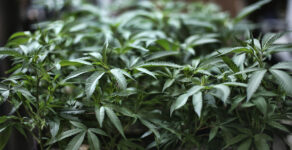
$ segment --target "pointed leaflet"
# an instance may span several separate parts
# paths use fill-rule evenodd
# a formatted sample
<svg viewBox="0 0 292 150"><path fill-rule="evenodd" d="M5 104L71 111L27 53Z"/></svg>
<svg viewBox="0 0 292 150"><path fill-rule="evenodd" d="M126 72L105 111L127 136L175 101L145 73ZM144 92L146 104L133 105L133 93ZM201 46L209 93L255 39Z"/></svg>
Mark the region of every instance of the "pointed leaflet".
<svg viewBox="0 0 292 150"><path fill-rule="evenodd" d="M0 59L1 57L1 56L8 55L8 56L19 57L23 57L23 55L18 51L14 49L8 48L0 48Z"/></svg>
<svg viewBox="0 0 292 150"><path fill-rule="evenodd" d="M190 89L187 91L188 96L189 95L192 95L196 93L202 89L204 87L202 86L196 86L198 85L194 86Z"/></svg>
<svg viewBox="0 0 292 150"><path fill-rule="evenodd" d="M280 130L284 131L288 133L290 133L289 129L288 129L283 125L276 121L271 120L271 121L268 122L268 126L269 125Z"/></svg>
<svg viewBox="0 0 292 150"><path fill-rule="evenodd" d="M224 149L230 146L242 141L248 137L250 135L244 134L240 134L236 136L227 140L227 145L222 149Z"/></svg>
<svg viewBox="0 0 292 150"><path fill-rule="evenodd" d="M59 130L60 124L60 119L56 118L55 119L49 122L50 130L50 134L51 132L52 137L55 137L57 134Z"/></svg>
<svg viewBox="0 0 292 150"><path fill-rule="evenodd" d="M87 132L88 143L90 144L90 148L94 150L100 150L100 143L98 138L95 134L90 131Z"/></svg>
<svg viewBox="0 0 292 150"><path fill-rule="evenodd" d="M95 110L96 117L99 123L100 127L102 127L102 125L104 118L105 114L105 110L103 106L102 105L99 109L96 105Z"/></svg>
<svg viewBox="0 0 292 150"><path fill-rule="evenodd" d="M11 134L11 129L13 128L9 127L7 128L6 128L0 132L0 150L2 150L6 147L5 146L7 143L9 139Z"/></svg>
<svg viewBox="0 0 292 150"><path fill-rule="evenodd" d="M75 136L69 143L65 150L79 150L80 147L84 139L86 132L82 132L84 133L81 133Z"/></svg>
<svg viewBox="0 0 292 150"><path fill-rule="evenodd" d="M181 94L171 106L170 111L170 115L172 115L173 111L180 108L181 107L186 104L187 101L190 95L188 94L183 94L182 96Z"/></svg>
<svg viewBox="0 0 292 150"><path fill-rule="evenodd" d="M267 70L260 70L255 72L254 72L248 81L247 92L247 100L249 100L255 92L259 86Z"/></svg>
<svg viewBox="0 0 292 150"><path fill-rule="evenodd" d="M285 90L288 95L292 96L292 79L290 75L283 71L272 69L270 71L272 74L276 79L278 81L280 86Z"/></svg>
<svg viewBox="0 0 292 150"><path fill-rule="evenodd" d="M105 136L108 136L107 133L106 134L103 130L96 128L90 128L87 130L93 133Z"/></svg>
<svg viewBox="0 0 292 150"><path fill-rule="evenodd" d="M192 104L193 102L194 109L198 116L200 117L203 104L202 93L203 92L199 92L195 94L194 94L192 98Z"/></svg>
<svg viewBox="0 0 292 150"><path fill-rule="evenodd" d="M93 71L94 68L91 66L84 66L86 67L79 68L75 71L74 71L67 76L64 80L64 81L80 76L82 74L92 71Z"/></svg>
<svg viewBox="0 0 292 150"><path fill-rule="evenodd" d="M263 134L258 134L254 136L254 142L255 146L257 149L258 150L269 150L270 149L266 139L265 138Z"/></svg>
<svg viewBox="0 0 292 150"><path fill-rule="evenodd" d="M174 55L180 54L176 51L160 51L155 53L154 53L147 58L146 61L149 61L163 57Z"/></svg>
<svg viewBox="0 0 292 150"><path fill-rule="evenodd" d="M219 127L213 127L210 132L209 137L209 141L208 139L209 143L216 135L218 131Z"/></svg>
<svg viewBox="0 0 292 150"><path fill-rule="evenodd" d="M167 79L163 87L162 93L163 91L164 93L164 89L165 90L169 87L174 83L175 79Z"/></svg>
<svg viewBox="0 0 292 150"><path fill-rule="evenodd" d="M244 141L243 141L239 146L237 150L249 150L250 148L251 143L252 145L252 139L248 139Z"/></svg>
<svg viewBox="0 0 292 150"><path fill-rule="evenodd" d="M227 55L225 54L234 53L241 53L242 52L249 53L253 51L246 47L235 47L233 48L223 48L218 50L217 52L219 53L218 56Z"/></svg>
<svg viewBox="0 0 292 150"><path fill-rule="evenodd" d="M262 97L258 97L258 98L253 101L253 102L257 108L257 110L258 108L260 112L264 115L268 114L267 113L267 104L264 98Z"/></svg>
<svg viewBox="0 0 292 150"><path fill-rule="evenodd" d="M173 111L180 108L184 105L185 105L187 101L190 96L196 93L204 87L201 86L194 86L185 93L187 94L183 94L179 96L176 100L171 106L170 111L170 115L172 115Z"/></svg>
<svg viewBox="0 0 292 150"><path fill-rule="evenodd" d="M112 110L111 108L107 107L105 107L105 109L106 113L110 120L120 133L124 138L126 138L124 134L123 128L121 123L119 119L116 115Z"/></svg>
<svg viewBox="0 0 292 150"><path fill-rule="evenodd" d="M87 128L83 123L75 121L70 121L71 124L76 127L82 129L86 130Z"/></svg>
<svg viewBox="0 0 292 150"><path fill-rule="evenodd" d="M244 18L251 13L258 9L265 4L271 1L272 0L262 0L249 6L244 8L235 18L234 21L235 24L242 20Z"/></svg>
<svg viewBox="0 0 292 150"><path fill-rule="evenodd" d="M63 132L55 138L50 139L45 145L46 146L54 143L58 141L60 141L66 138L81 132L85 130L81 129L77 128L78 129L73 129Z"/></svg>
<svg viewBox="0 0 292 150"><path fill-rule="evenodd" d="M268 48L277 40L285 34L283 33L276 33L278 34L272 33L267 33L269 34L265 34L262 40L262 47L264 50Z"/></svg>
<svg viewBox="0 0 292 150"><path fill-rule="evenodd" d="M127 85L127 82L122 71L118 68L114 68L116 69L111 69L110 71L117 81L120 88L122 89L126 89Z"/></svg>
<svg viewBox="0 0 292 150"><path fill-rule="evenodd" d="M271 69L283 69L292 70L292 61L288 62L281 62L276 64L271 67Z"/></svg>
<svg viewBox="0 0 292 150"><path fill-rule="evenodd" d="M139 67L170 67L175 68L179 68L182 66L169 62L147 62L149 63L145 63L138 66Z"/></svg>
<svg viewBox="0 0 292 150"><path fill-rule="evenodd" d="M86 89L86 94L88 98L91 97L91 96L93 93L95 89L97 84L98 84L99 79L104 75L104 72L95 72L86 80L85 91Z"/></svg>
<svg viewBox="0 0 292 150"><path fill-rule="evenodd" d="M144 68L136 68L138 71L142 72L151 76L156 79L157 79L154 73Z"/></svg>
<svg viewBox="0 0 292 150"><path fill-rule="evenodd" d="M228 86L221 84L217 85L214 86L214 87L218 92L219 90L220 95L220 99L225 103L226 103L227 99L230 94L230 90Z"/></svg>
<svg viewBox="0 0 292 150"><path fill-rule="evenodd" d="M144 119L143 119L140 117L139 119L143 125L144 125L149 128L150 131L153 132L156 137L156 138L160 139L160 135L158 131L156 126L150 122Z"/></svg>

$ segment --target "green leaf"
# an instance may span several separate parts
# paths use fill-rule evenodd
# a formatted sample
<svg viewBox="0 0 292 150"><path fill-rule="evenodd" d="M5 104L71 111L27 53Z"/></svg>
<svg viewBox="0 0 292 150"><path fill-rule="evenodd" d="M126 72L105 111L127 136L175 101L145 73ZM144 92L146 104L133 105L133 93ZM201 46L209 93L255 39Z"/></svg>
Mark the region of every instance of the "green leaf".
<svg viewBox="0 0 292 150"><path fill-rule="evenodd" d="M100 143L98 137L90 131L87 132L88 140L89 145L90 143L90 148L94 150L100 150Z"/></svg>
<svg viewBox="0 0 292 150"><path fill-rule="evenodd" d="M235 47L233 48L225 48L219 49L217 52L220 54L218 56L226 55L230 53L242 53L240 52L250 53L253 51L246 47Z"/></svg>
<svg viewBox="0 0 292 150"><path fill-rule="evenodd" d="M160 135L158 131L156 126L150 122L144 119L140 118L139 119L143 125L144 125L152 132L153 132L156 137L156 138L160 139Z"/></svg>
<svg viewBox="0 0 292 150"><path fill-rule="evenodd" d="M269 121L268 124L269 125L280 130L284 131L288 133L290 133L290 131L283 125L275 121Z"/></svg>
<svg viewBox="0 0 292 150"><path fill-rule="evenodd" d="M79 150L80 147L84 139L86 132L82 132L84 133L81 133L75 136L69 143L65 150Z"/></svg>
<svg viewBox="0 0 292 150"><path fill-rule="evenodd" d="M279 63L278 63L272 66L271 69L283 69L292 70L292 62L281 62Z"/></svg>
<svg viewBox="0 0 292 150"><path fill-rule="evenodd" d="M149 61L164 57L169 56L176 55L180 54L176 51L160 51L152 54L148 57L147 57L146 61Z"/></svg>
<svg viewBox="0 0 292 150"><path fill-rule="evenodd" d="M105 110L103 106L100 107L100 108L96 106L95 109L95 111L96 117L99 123L100 127L102 127L103 122L105 115Z"/></svg>
<svg viewBox="0 0 292 150"><path fill-rule="evenodd" d="M93 133L105 136L107 136L109 135L102 130L97 128L90 128L88 129L90 132L94 132Z"/></svg>
<svg viewBox="0 0 292 150"><path fill-rule="evenodd" d="M65 81L79 76L85 73L90 72L94 70L94 68L90 66L86 66L84 67L79 68L75 71L74 71L67 76L64 80Z"/></svg>
<svg viewBox="0 0 292 150"><path fill-rule="evenodd" d="M244 141L239 145L240 146L236 149L239 150L250 150L250 147L252 143L252 139L248 139Z"/></svg>
<svg viewBox="0 0 292 150"><path fill-rule="evenodd" d="M270 2L272 0L260 0L262 1L258 1L258 2L251 5L247 7L246 7L242 10L241 11L235 18L233 21L234 23L235 24L239 22L244 18L250 14L251 13L258 9L262 6Z"/></svg>
<svg viewBox="0 0 292 150"><path fill-rule="evenodd" d="M216 135L218 131L219 127L213 127L213 129L212 127L209 135L209 139L208 142L210 142Z"/></svg>
<svg viewBox="0 0 292 150"><path fill-rule="evenodd" d="M290 75L283 71L272 69L269 70L279 83L280 86L285 90L288 95L292 96L292 79Z"/></svg>
<svg viewBox="0 0 292 150"><path fill-rule="evenodd" d="M57 134L59 130L60 124L60 120L56 118L57 119L53 119L55 120L49 122L50 130L50 134L51 132L52 137L55 137Z"/></svg>
<svg viewBox="0 0 292 150"><path fill-rule="evenodd" d="M221 56L221 57L225 64L227 64L228 67L235 73L239 72L240 70L238 66L232 61L233 60L226 56Z"/></svg>
<svg viewBox="0 0 292 150"><path fill-rule="evenodd" d="M205 37L201 38L193 42L191 45L196 46L207 44L212 43L219 43L220 41L216 39L212 38L208 38Z"/></svg>
<svg viewBox="0 0 292 150"><path fill-rule="evenodd" d="M267 104L264 98L262 97L258 97L258 98L253 101L253 102L255 105L263 115L266 115L267 113Z"/></svg>
<svg viewBox="0 0 292 150"><path fill-rule="evenodd" d="M234 86L245 87L246 89L247 85L248 84L237 82L225 82L221 84L229 86Z"/></svg>
<svg viewBox="0 0 292 150"><path fill-rule="evenodd" d="M170 111L170 115L172 115L173 111L180 108L185 105L190 95L188 94L182 94L184 95L180 95L171 106Z"/></svg>
<svg viewBox="0 0 292 150"><path fill-rule="evenodd" d="M62 140L68 137L72 136L81 132L85 130L79 128L77 129L73 129L63 132L59 135L56 137L54 137L51 139L45 144L46 146Z"/></svg>
<svg viewBox="0 0 292 150"><path fill-rule="evenodd" d="M192 95L196 93L202 89L204 87L202 86L198 86L196 85L191 88L186 92L188 95Z"/></svg>
<svg viewBox="0 0 292 150"><path fill-rule="evenodd" d="M170 41L165 39L160 39L156 41L156 43L166 50L169 51L174 51L178 49L180 47L178 45L173 42Z"/></svg>
<svg viewBox="0 0 292 150"><path fill-rule="evenodd" d="M5 128L5 130L0 132L0 150L3 150L9 139L11 134L11 128L9 127L7 128Z"/></svg>
<svg viewBox="0 0 292 150"><path fill-rule="evenodd" d="M267 70L260 70L255 72L254 72L248 81L247 92L247 102L250 99L255 92L259 86Z"/></svg>
<svg viewBox="0 0 292 150"><path fill-rule="evenodd" d="M167 79L165 83L164 84L162 91L163 92L174 83L175 79Z"/></svg>
<svg viewBox="0 0 292 150"><path fill-rule="evenodd" d="M157 79L154 73L144 68L136 68L138 71L142 72L151 76L156 79Z"/></svg>
<svg viewBox="0 0 292 150"><path fill-rule="evenodd" d="M111 69L110 71L117 81L120 88L122 89L126 89L127 87L127 82L122 71L120 70L122 69L116 68L115 69Z"/></svg>
<svg viewBox="0 0 292 150"><path fill-rule="evenodd" d="M126 138L124 134L123 128L121 123L119 119L116 115L112 110L111 108L107 107L105 107L105 109L106 113L110 120L120 133L124 138Z"/></svg>
<svg viewBox="0 0 292 150"><path fill-rule="evenodd" d="M5 102L7 100L10 94L10 90L7 90L1 93L2 97L3 96Z"/></svg>
<svg viewBox="0 0 292 150"><path fill-rule="evenodd" d="M182 67L178 65L170 62L147 62L149 63L144 63L144 64L137 66L140 67L170 67L174 68L178 68Z"/></svg>
<svg viewBox="0 0 292 150"><path fill-rule="evenodd" d="M71 124L76 127L82 129L87 129L87 128L84 124L80 123L82 122L70 121Z"/></svg>
<svg viewBox="0 0 292 150"><path fill-rule="evenodd" d="M220 85L216 85L212 87L215 88L219 93L220 98L219 96L220 100L221 99L223 103L226 103L228 98L230 94L230 88L227 86L222 84L218 84Z"/></svg>
<svg viewBox="0 0 292 150"><path fill-rule="evenodd" d="M8 56L19 57L23 57L23 55L21 53L14 49L8 48L0 48L0 59L1 57L1 56L8 55Z"/></svg>
<svg viewBox="0 0 292 150"><path fill-rule="evenodd" d="M86 83L85 88L87 97L90 98L94 92L99 80L104 74L104 72L94 72L86 81Z"/></svg>
<svg viewBox="0 0 292 150"><path fill-rule="evenodd" d="M9 37L9 40L11 40L15 38L24 37L30 36L32 34L28 31L24 31L26 32L17 32L13 34Z"/></svg>
<svg viewBox="0 0 292 150"><path fill-rule="evenodd" d="M268 33L267 35L266 33L262 39L262 46L263 50L267 49L277 40L285 34L283 33L276 33L278 34L272 33Z"/></svg>
<svg viewBox="0 0 292 150"><path fill-rule="evenodd" d="M270 148L265 138L264 139L262 134L258 134L254 136L254 143L257 149L258 150L269 150Z"/></svg>
<svg viewBox="0 0 292 150"><path fill-rule="evenodd" d="M245 134L240 134L230 139L228 139L227 144L224 148L226 148L230 146L240 142L247 138L249 135Z"/></svg>
<svg viewBox="0 0 292 150"><path fill-rule="evenodd" d="M203 105L202 92L198 92L194 94L192 98L192 101L194 108L195 111L199 117L201 116L201 112Z"/></svg>
<svg viewBox="0 0 292 150"><path fill-rule="evenodd" d="M93 65L91 63L81 59L73 59L71 60L63 60L58 63L63 67L66 66L73 66L88 65Z"/></svg>

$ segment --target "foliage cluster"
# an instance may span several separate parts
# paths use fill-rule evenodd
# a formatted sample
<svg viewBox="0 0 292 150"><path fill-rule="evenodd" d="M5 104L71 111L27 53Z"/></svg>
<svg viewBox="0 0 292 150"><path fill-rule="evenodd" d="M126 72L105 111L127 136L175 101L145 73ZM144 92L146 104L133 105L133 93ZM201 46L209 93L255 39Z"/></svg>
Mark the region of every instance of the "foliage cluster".
<svg viewBox="0 0 292 150"><path fill-rule="evenodd" d="M270 148L275 137L281 140L291 129L284 121L291 120L292 77L291 79L292 62L281 62L273 65L269 63L272 54L282 51L291 51L291 45L277 45L273 43L284 34L267 34L256 39L241 26L242 19L269 1L261 1L244 9L238 16L232 19L212 4L174 2L170 1L142 1L123 8L104 10L84 3L64 14L60 20L41 23L35 32L19 32L12 35L7 45L0 49L0 58L9 57L13 62L13 67L7 72L11 75L0 82L0 101L11 105L11 113L0 117L0 150L4 147L9 137L11 130L15 129L25 136L31 133L42 149L56 148L70 150L77 150L81 144L89 144L91 149L116 149L120 150L149 149L191 149L195 147L202 149L233 149L246 150L251 149L266 150ZM20 113L23 109L25 114Z"/></svg>

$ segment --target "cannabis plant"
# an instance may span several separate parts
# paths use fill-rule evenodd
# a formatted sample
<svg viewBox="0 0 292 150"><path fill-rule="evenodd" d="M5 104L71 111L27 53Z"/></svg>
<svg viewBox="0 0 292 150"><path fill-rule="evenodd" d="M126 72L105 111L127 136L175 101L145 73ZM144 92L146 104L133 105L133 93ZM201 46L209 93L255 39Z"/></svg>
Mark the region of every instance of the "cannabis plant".
<svg viewBox="0 0 292 150"><path fill-rule="evenodd" d="M246 150L251 149L266 150L272 147L274 139L285 141L285 137L292 129L287 123L291 118L292 80L291 76L292 62L270 63L272 54L282 51L291 51L292 47L288 44L284 45L274 44L283 34L270 33L259 37L253 37L252 33L241 27L242 19L269 1L261 1L245 8L236 18L230 18L228 14L221 12L215 4L187 3L176 1L142 1L119 7L111 7L106 10L87 4L81 4L64 13L58 20L37 24L35 32L19 32L12 35L6 46L0 49L0 58L8 57L13 63L11 69L6 72L11 76L2 80L0 86L0 101L11 106L10 113L0 117L0 150L4 147L13 128L25 136L32 135L39 145L40 149L55 149L77 150L82 145L95 150L103 149L107 150L162 149L233 149Z"/></svg>

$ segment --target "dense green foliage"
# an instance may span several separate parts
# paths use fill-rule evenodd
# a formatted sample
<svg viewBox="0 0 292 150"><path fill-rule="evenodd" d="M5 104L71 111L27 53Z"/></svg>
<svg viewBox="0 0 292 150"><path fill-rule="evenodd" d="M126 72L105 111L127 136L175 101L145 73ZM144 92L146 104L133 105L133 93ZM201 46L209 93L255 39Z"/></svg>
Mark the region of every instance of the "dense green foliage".
<svg viewBox="0 0 292 150"><path fill-rule="evenodd" d="M103 10L90 5L83 4L63 15L61 20L38 24L38 29L34 32L20 32L12 35L6 47L0 49L0 57L13 59L13 67L7 72L11 75L0 82L0 103L9 103L12 107L10 114L0 117L0 149L2 149L9 137L11 129L14 128L24 135L32 133L42 149L49 149L53 147L61 149L76 150L83 144L89 144L91 149L119 150L150 149L190 149L195 147L205 149L220 149L227 148L243 150L254 149L262 150L271 147L274 136L283 139L290 130L284 121L291 120L291 112L292 80L291 76L292 62L283 62L273 65L268 63L272 54L282 51L291 51L291 45L275 45L274 42L283 34L267 34L259 38L255 38L241 26L241 20L250 13L269 1L261 1L243 10L236 18L232 19L212 4L159 1L153 2L144 1L128 6L114 7L108 10ZM25 110L25 115L20 113L20 109Z"/></svg>

